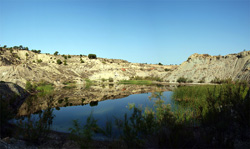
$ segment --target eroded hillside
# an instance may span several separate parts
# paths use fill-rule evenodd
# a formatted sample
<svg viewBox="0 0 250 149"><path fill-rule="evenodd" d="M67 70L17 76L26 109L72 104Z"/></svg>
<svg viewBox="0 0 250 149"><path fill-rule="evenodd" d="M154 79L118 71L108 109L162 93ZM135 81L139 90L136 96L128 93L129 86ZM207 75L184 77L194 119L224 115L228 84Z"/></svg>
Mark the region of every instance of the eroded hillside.
<svg viewBox="0 0 250 149"><path fill-rule="evenodd" d="M171 75L165 77L164 81L175 82L176 82L178 78L183 77L187 78L193 81L194 82L204 81L205 82L210 82L216 78L222 79L226 79L230 78L233 80L243 80L250 81L250 51L246 51L236 54L231 54L224 56L211 56L207 54L198 54L196 53L192 55L175 70L171 73Z"/></svg>
<svg viewBox="0 0 250 149"><path fill-rule="evenodd" d="M78 84L85 84L85 80L87 79L99 81L110 79L115 82L122 80L127 80L136 76L143 77L157 77L162 78L171 74L171 71L175 69L177 66L156 65L135 63L131 63L125 60L100 58L94 59L90 59L86 56L76 55L62 55L40 54L32 52L33 51L15 49L11 51L3 48L0 54L0 80L2 81L15 83L23 87L25 86L26 81L37 82L43 80L52 83L57 86L63 85L64 82L70 81L74 81ZM58 59L63 63L58 64Z"/></svg>
<svg viewBox="0 0 250 149"><path fill-rule="evenodd" d="M24 87L27 81L36 82L43 80L52 83L57 86L59 86L68 81L74 81L78 84L85 84L87 79L98 81L103 81L112 80L113 83L122 80L128 80L135 77L139 77L143 78L148 77L156 77L166 82L176 83L178 78L183 77L187 78L195 83L202 81L209 84L215 78L223 79L242 80L250 81L250 51L246 51L236 54L231 54L224 56L211 56L207 54L193 54L184 62L179 66L155 65L151 64L131 63L125 60L100 58L94 59L90 59L86 56L78 55L62 55L40 54L31 51L15 49L9 50L6 48L2 48L0 52L0 81L12 82ZM60 59L61 64L57 63Z"/></svg>

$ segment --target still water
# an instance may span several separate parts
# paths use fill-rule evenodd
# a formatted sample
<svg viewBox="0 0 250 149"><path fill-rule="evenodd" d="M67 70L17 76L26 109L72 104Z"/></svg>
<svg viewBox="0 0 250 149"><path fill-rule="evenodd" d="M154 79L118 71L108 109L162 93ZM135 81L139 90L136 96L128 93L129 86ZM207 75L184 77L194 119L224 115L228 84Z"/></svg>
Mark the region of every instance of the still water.
<svg viewBox="0 0 250 149"><path fill-rule="evenodd" d="M80 87L79 88L71 89L66 90L60 89L53 95L53 100L52 105L54 118L51 127L52 130L56 131L70 133L69 128L73 127L73 120L77 120L81 125L85 124L88 117L92 114L93 118L97 120L98 127L104 128L107 121L111 121L114 124L114 119L124 120L124 115L127 113L128 117L132 114L133 110L129 110L129 104L135 104L136 107L148 107L153 108L156 100L160 98L167 104L170 104L173 108L175 105L174 101L171 99L172 91L170 91L172 88L168 86L159 86L161 87L153 86L119 85L113 85L112 87L108 86L107 88L95 86L87 90ZM25 120L29 114L33 119L38 119L38 113L46 109L48 104L46 99L40 97L33 99L27 99L20 108L17 118L14 122L21 118ZM113 131L116 135L119 131L117 127L113 124Z"/></svg>
<svg viewBox="0 0 250 149"><path fill-rule="evenodd" d="M153 107L155 99L156 100L158 99L154 98L153 97L150 101L149 96L153 95L151 94L153 93L142 93L144 94L139 94L131 95L127 97L119 99L111 100L107 100L99 102L98 101L98 105L94 106L90 106L90 104L85 105L81 106L75 106L63 107L58 110L54 109L54 113L55 117L53 121L52 129L58 131L64 132L68 132L68 128L72 127L72 121L74 120L78 120L83 124L85 123L88 116L90 116L91 112L92 112L94 119L98 120L97 123L100 127L104 127L107 121L115 118L123 120L124 118L124 114L127 113L129 117L133 110L129 110L128 106L130 103L134 103L136 107ZM162 93L162 99L166 102L164 103L172 104L171 96L172 92L170 91L166 91Z"/></svg>

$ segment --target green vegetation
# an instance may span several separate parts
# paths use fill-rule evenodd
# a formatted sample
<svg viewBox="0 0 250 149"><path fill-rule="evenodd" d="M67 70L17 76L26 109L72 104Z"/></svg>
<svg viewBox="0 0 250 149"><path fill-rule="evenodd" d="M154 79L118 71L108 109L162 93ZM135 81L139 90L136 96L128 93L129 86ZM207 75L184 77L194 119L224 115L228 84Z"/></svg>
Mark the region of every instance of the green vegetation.
<svg viewBox="0 0 250 149"><path fill-rule="evenodd" d="M187 82L187 78L183 77L181 77L177 79L177 82L180 83L186 83Z"/></svg>
<svg viewBox="0 0 250 149"><path fill-rule="evenodd" d="M122 80L118 82L120 83L118 84L130 84L143 85L148 85L152 84L152 81L146 80Z"/></svg>
<svg viewBox="0 0 250 149"><path fill-rule="evenodd" d="M205 83L205 77L202 78L202 79L197 82L199 83Z"/></svg>
<svg viewBox="0 0 250 149"><path fill-rule="evenodd" d="M165 68L167 69L163 69L166 71L171 71L171 69Z"/></svg>
<svg viewBox="0 0 250 149"><path fill-rule="evenodd" d="M60 59L57 59L57 64L60 64L58 65L62 64L62 61Z"/></svg>
<svg viewBox="0 0 250 149"><path fill-rule="evenodd" d="M67 65L67 63L66 58L63 63L65 64L63 65Z"/></svg>
<svg viewBox="0 0 250 149"><path fill-rule="evenodd" d="M59 52L57 51L55 51L54 55L57 56Z"/></svg>
<svg viewBox="0 0 250 149"><path fill-rule="evenodd" d="M116 119L115 124L121 132L119 136L121 142L124 142L126 148L145 148L149 147L156 148L201 148L205 147L214 148L233 148L238 141L248 142L249 136L250 116L250 91L249 86L245 83L238 83L234 84L213 85L207 86L188 86L177 88L174 92L173 96L176 100L177 104L177 109L171 109L171 106L164 103L163 97L161 92L152 93L150 100L155 101L154 108L150 108L146 107L145 109L135 107L135 104L129 104L129 108L133 111L130 117L126 114L124 116L124 120ZM91 115L87 120L87 124L82 127L81 128L78 122L74 121L74 127L71 131L75 138L73 139L81 145L86 145L88 141L91 141L94 133L101 133L105 130L99 128L95 119ZM107 123L106 127L111 137L112 135L112 123Z"/></svg>
<svg viewBox="0 0 250 149"><path fill-rule="evenodd" d="M39 144L48 139L48 137L50 130L50 126L52 125L54 117L53 110L51 107L53 99L51 96L47 96L49 97L45 97L48 102L47 104L48 108L45 110L38 112L38 119L34 119L30 114L27 119L27 120L20 119L18 124L19 126L19 128L16 133L17 133L16 136L18 136L22 135L22 139L23 139L31 143ZM31 100L36 100L36 97L30 96L28 100L31 102L33 101ZM27 104L29 105L28 108L32 105Z"/></svg>
<svg viewBox="0 0 250 149"><path fill-rule="evenodd" d="M193 80L183 77L181 77L177 79L177 82L180 83L192 83L193 81Z"/></svg>
<svg viewBox="0 0 250 149"><path fill-rule="evenodd" d="M232 78L224 79L220 79L216 77L214 77L216 78L212 80L211 83L221 84L228 83L232 83L232 81L233 83Z"/></svg>
<svg viewBox="0 0 250 149"><path fill-rule="evenodd" d="M69 57L63 54L62 57L64 57L65 60Z"/></svg>
<svg viewBox="0 0 250 149"><path fill-rule="evenodd" d="M62 83L67 86L62 87L68 89L69 89L77 87L76 86L76 82L74 81L67 81Z"/></svg>
<svg viewBox="0 0 250 149"><path fill-rule="evenodd" d="M80 62L83 63L85 62L81 59L83 58L80 58Z"/></svg>
<svg viewBox="0 0 250 149"><path fill-rule="evenodd" d="M68 58L71 58L70 54L69 56L68 54Z"/></svg>
<svg viewBox="0 0 250 149"><path fill-rule="evenodd" d="M90 59L96 59L96 57L97 59L96 54L89 54L88 57Z"/></svg>
<svg viewBox="0 0 250 149"><path fill-rule="evenodd" d="M150 76L144 77L136 76L132 78L129 79L132 80L143 80L156 81L161 82L164 80L162 78Z"/></svg>
<svg viewBox="0 0 250 149"><path fill-rule="evenodd" d="M78 120L73 120L73 128L70 128L71 134L70 138L79 144L81 148L89 148L89 147L92 142L92 138L95 133L101 132L101 130L99 126L97 124L97 120L94 119L91 112L91 114L87 119L87 121L85 125L81 126Z"/></svg>
<svg viewBox="0 0 250 149"><path fill-rule="evenodd" d="M42 61L43 60L39 59L38 58L37 63L41 63Z"/></svg>
<svg viewBox="0 0 250 149"><path fill-rule="evenodd" d="M25 88L27 91L31 91L33 88L33 87L30 81L26 81L26 85Z"/></svg>
<svg viewBox="0 0 250 149"><path fill-rule="evenodd" d="M113 78L109 78L109 82L114 82L114 79Z"/></svg>
<svg viewBox="0 0 250 149"><path fill-rule="evenodd" d="M20 57L16 54L13 53L12 56L19 59L20 61Z"/></svg>
<svg viewBox="0 0 250 149"><path fill-rule="evenodd" d="M27 58L29 55L28 53L25 54Z"/></svg>
<svg viewBox="0 0 250 149"><path fill-rule="evenodd" d="M158 65L164 65L162 63L158 63Z"/></svg>
<svg viewBox="0 0 250 149"><path fill-rule="evenodd" d="M41 52L41 50L36 50L32 49L31 51L35 53L36 53L40 54Z"/></svg>
<svg viewBox="0 0 250 149"><path fill-rule="evenodd" d="M39 91L38 95L40 96L44 96L52 93L54 88L51 84L41 84L37 86L36 89L38 91Z"/></svg>
<svg viewBox="0 0 250 149"><path fill-rule="evenodd" d="M26 84L25 89L30 92L33 93L34 93L38 92L38 96L43 96L48 95L52 93L54 89L53 84L46 82L42 80L41 81L37 83L33 83L33 84L29 81L26 82Z"/></svg>
<svg viewBox="0 0 250 149"><path fill-rule="evenodd" d="M86 83L85 89L88 89L95 83L89 79L85 79Z"/></svg>

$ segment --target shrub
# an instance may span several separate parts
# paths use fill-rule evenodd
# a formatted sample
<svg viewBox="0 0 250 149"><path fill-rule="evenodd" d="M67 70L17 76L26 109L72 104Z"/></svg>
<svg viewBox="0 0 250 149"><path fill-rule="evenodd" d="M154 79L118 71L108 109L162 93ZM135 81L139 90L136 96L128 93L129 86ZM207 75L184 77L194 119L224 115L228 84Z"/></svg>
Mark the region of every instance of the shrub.
<svg viewBox="0 0 250 149"><path fill-rule="evenodd" d="M171 71L171 69L165 68L167 69L163 69L166 71Z"/></svg>
<svg viewBox="0 0 250 149"><path fill-rule="evenodd" d="M57 65L58 63L59 65L63 63L62 62L59 58L57 61Z"/></svg>
<svg viewBox="0 0 250 149"><path fill-rule="evenodd" d="M158 63L158 65L164 65L162 63Z"/></svg>
<svg viewBox="0 0 250 149"><path fill-rule="evenodd" d="M68 54L68 58L71 58L70 54L69 56Z"/></svg>
<svg viewBox="0 0 250 149"><path fill-rule="evenodd" d="M65 59L64 61L64 65L67 65L67 61Z"/></svg>
<svg viewBox="0 0 250 149"><path fill-rule="evenodd" d="M42 61L40 58L38 61L37 59L37 63L41 63Z"/></svg>
<svg viewBox="0 0 250 149"><path fill-rule="evenodd" d="M27 81L25 87L25 88L27 91L31 91L33 88L33 87L30 81Z"/></svg>
<svg viewBox="0 0 250 149"><path fill-rule="evenodd" d="M59 52L57 50L54 54L55 56L58 55Z"/></svg>
<svg viewBox="0 0 250 149"><path fill-rule="evenodd" d="M180 83L186 83L187 82L187 78L183 77L181 77L177 79L177 82Z"/></svg>
<svg viewBox="0 0 250 149"><path fill-rule="evenodd" d="M90 59L96 59L96 57L97 59L96 54L89 54L88 57Z"/></svg>
<svg viewBox="0 0 250 149"><path fill-rule="evenodd" d="M80 62L83 63L85 62L81 59L83 58L80 58Z"/></svg>
<svg viewBox="0 0 250 149"><path fill-rule="evenodd" d="M29 55L28 53L25 54L27 58Z"/></svg>
<svg viewBox="0 0 250 149"><path fill-rule="evenodd" d="M35 49L31 50L32 52L40 54L41 52L41 50L33 50Z"/></svg>
<svg viewBox="0 0 250 149"><path fill-rule="evenodd" d="M114 82L113 78L109 78L109 82Z"/></svg>
<svg viewBox="0 0 250 149"><path fill-rule="evenodd" d="M189 79L188 78L187 83L193 83L193 80Z"/></svg>
<svg viewBox="0 0 250 149"><path fill-rule="evenodd" d="M205 83L205 78L204 77L199 81L197 82L199 83Z"/></svg>

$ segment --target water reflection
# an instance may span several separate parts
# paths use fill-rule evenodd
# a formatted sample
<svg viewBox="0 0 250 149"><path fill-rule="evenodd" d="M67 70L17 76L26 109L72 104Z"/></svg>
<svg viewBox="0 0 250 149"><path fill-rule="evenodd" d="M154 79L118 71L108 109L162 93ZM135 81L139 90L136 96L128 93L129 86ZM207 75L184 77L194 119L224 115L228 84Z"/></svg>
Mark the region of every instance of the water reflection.
<svg viewBox="0 0 250 149"><path fill-rule="evenodd" d="M150 86L134 85L112 84L113 85L107 84L106 86L102 85L103 86L92 86L87 90L84 89L84 87L78 86L74 88L68 89L60 88L56 88L54 93L50 96L53 96L53 103L51 103L51 106L57 110L61 109L58 107L62 107L91 104L89 105L91 106L96 106L98 105L98 101L101 101L109 99L117 99L127 97L132 94L139 94L151 92L172 90L175 86ZM31 96L26 99L26 100L21 106L19 109L17 116L22 116L31 114L36 112L39 111L47 109L48 101L43 97L35 96ZM151 95L154 96L156 95Z"/></svg>
<svg viewBox="0 0 250 149"><path fill-rule="evenodd" d="M33 113L44 111L48 108L48 101L52 109L54 109L53 114L56 116L53 120L52 130L64 132L69 132L69 129L72 125L72 120L79 120L79 124L85 124L88 116L93 112L93 117L98 120L98 126L105 127L107 120L114 120L114 118L123 118L125 113L131 114L128 108L128 103L133 103L137 106L144 107L153 107L156 99L159 98L168 97L163 99L168 105L168 103L172 104L171 96L172 92L167 91L171 90L175 87L165 86L158 87L156 86L147 86L127 85L123 85L113 84L113 86L110 90L109 86L104 88L100 86L92 86L86 90L78 87L70 89L58 89L51 95L50 95L53 99L53 101L46 100L46 98L39 97L35 96L31 96L28 98L26 100L20 108L17 116L27 116ZM106 100L108 99L118 99L116 100Z"/></svg>

